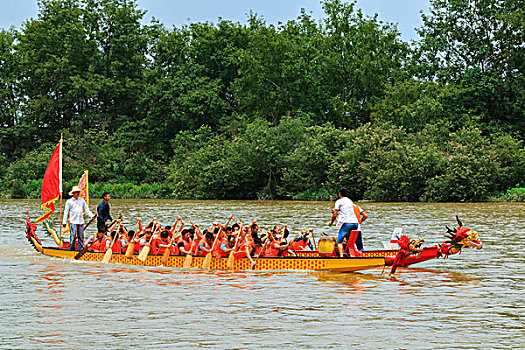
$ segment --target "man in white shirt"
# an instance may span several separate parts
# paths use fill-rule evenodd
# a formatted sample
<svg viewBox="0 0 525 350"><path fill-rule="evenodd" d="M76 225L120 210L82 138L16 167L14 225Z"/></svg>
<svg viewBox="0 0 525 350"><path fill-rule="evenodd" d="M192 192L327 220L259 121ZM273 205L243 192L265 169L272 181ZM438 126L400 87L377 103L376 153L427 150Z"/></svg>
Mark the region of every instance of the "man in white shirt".
<svg viewBox="0 0 525 350"><path fill-rule="evenodd" d="M78 250L82 250L84 238L84 222L83 213L85 212L90 219L94 217L93 213L89 209L84 199L80 197L81 190L78 186L74 186L72 190L68 194L74 196L66 202L62 224L65 228L69 216L70 230L70 250L75 250L75 240L78 240Z"/></svg>
<svg viewBox="0 0 525 350"><path fill-rule="evenodd" d="M335 203L334 209L332 209L332 218L329 224L331 227L337 217L338 222L338 226L340 226L338 238L336 239L339 256L342 257L344 252L343 245L343 241L349 234L353 230L359 230L359 224L366 220L367 214L363 211L348 198L348 190L344 187L339 190L339 198ZM360 232L356 241L357 248L363 251L363 246L361 234Z"/></svg>

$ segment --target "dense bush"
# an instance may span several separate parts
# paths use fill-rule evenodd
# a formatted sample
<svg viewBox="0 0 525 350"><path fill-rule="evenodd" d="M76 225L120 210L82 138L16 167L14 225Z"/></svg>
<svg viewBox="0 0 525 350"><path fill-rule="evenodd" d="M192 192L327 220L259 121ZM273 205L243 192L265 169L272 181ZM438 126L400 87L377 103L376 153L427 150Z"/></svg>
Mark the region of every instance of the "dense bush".
<svg viewBox="0 0 525 350"><path fill-rule="evenodd" d="M518 188L514 188L507 190L505 194L501 196L500 196L499 200L504 201L521 202L525 202L525 188L519 187Z"/></svg>
<svg viewBox="0 0 525 350"><path fill-rule="evenodd" d="M175 198L326 199L341 186L349 187L351 198L387 201L481 201L501 194L525 182L525 136L522 4L515 0L496 0L489 7L482 1L431 0L430 15L424 15L419 40L411 45L401 40L396 26L364 15L352 1L322 0L325 17L320 23L304 11L294 20L270 26L258 15L250 15L246 25L223 20L167 29L157 22L143 24L144 13L130 0L58 0L41 2L38 17L25 22L20 29L0 30L0 195L4 197L37 197L48 158L62 133L64 137L64 192L89 168L93 197L109 190L115 198Z"/></svg>

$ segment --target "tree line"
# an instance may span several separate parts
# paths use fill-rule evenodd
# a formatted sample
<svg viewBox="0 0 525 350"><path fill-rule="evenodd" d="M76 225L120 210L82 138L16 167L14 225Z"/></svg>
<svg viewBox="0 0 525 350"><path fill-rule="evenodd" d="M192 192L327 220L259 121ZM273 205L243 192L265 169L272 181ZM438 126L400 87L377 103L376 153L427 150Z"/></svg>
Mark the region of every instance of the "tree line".
<svg viewBox="0 0 525 350"><path fill-rule="evenodd" d="M352 198L386 201L481 201L523 185L525 177L525 87L524 70L525 14L520 0L431 0L430 15L424 15L418 41L404 42L396 26L363 14L352 1L323 0L324 18L318 22L304 10L294 19L274 26L252 12L244 24L221 19L216 23L205 22L170 28L155 20L144 25L144 13L133 0L41 0L38 16L17 28L0 29L0 194L5 197L37 197L50 153L63 133L64 137L64 181L74 183L87 168L96 191L111 190L121 197L275 199L325 199L343 184L350 189Z"/></svg>

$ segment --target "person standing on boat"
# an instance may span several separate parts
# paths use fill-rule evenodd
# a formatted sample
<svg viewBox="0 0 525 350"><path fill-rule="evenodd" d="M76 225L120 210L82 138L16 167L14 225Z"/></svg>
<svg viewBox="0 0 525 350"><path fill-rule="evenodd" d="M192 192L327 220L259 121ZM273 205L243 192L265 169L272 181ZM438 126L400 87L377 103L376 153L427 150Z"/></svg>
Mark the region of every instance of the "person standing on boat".
<svg viewBox="0 0 525 350"><path fill-rule="evenodd" d="M110 199L110 195L108 192L104 192L102 196L103 201L98 205L97 210L98 217L97 220L97 226L98 230L102 230L104 225L105 228L107 222L109 221L113 221L113 219L110 214L110 208L109 203Z"/></svg>
<svg viewBox="0 0 525 350"><path fill-rule="evenodd" d="M95 216L89 209L84 199L80 197L81 189L75 185L69 193L72 197L66 202L62 224L65 228L69 217L70 229L70 250L75 250L75 242L78 238L78 250L82 250L84 238L84 222L83 213L85 212L91 220Z"/></svg>
<svg viewBox="0 0 525 350"><path fill-rule="evenodd" d="M343 245L343 240L348 237L351 230L359 230L359 224L365 221L369 216L348 198L348 189L342 187L339 192L339 198L335 203L334 209L332 209L332 218L328 226L332 226L333 222L337 219L340 227L338 236L336 240L338 249L339 256L342 257L344 252ZM363 250L363 245L361 233L360 231L356 240L356 246L358 250Z"/></svg>

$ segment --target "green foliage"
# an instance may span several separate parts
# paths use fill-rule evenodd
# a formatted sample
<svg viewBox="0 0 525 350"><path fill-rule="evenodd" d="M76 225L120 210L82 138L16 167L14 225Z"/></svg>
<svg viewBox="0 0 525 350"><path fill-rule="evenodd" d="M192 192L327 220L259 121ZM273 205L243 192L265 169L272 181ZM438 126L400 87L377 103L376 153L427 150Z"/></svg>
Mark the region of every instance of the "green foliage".
<svg viewBox="0 0 525 350"><path fill-rule="evenodd" d="M164 183L159 183L155 182L150 184L144 183L139 184L132 182L123 182L121 183L94 183L90 185L90 193L91 201L101 197L104 192L109 192L113 198L127 199L144 198L158 198L167 199L172 198L171 194L172 190Z"/></svg>
<svg viewBox="0 0 525 350"><path fill-rule="evenodd" d="M334 188L327 188L324 187L320 188L311 188L299 193L293 197L293 198L297 200L308 201L326 201L332 194L337 192L338 191Z"/></svg>
<svg viewBox="0 0 525 350"><path fill-rule="evenodd" d="M465 127L474 125L480 119L465 109L458 97L465 94L465 90L451 84L443 85L433 82L422 82L414 80L408 80L400 84L388 87L384 98L372 107L371 120L376 124L390 123L403 127L410 132L420 132L429 125L438 125L452 131Z"/></svg>
<svg viewBox="0 0 525 350"><path fill-rule="evenodd" d="M11 162L18 156L25 144L22 140L23 131L19 124L19 117L18 112L20 108L20 97L17 90L17 78L19 75L19 64L14 45L17 32L13 30L0 30L0 128L0 157L4 157Z"/></svg>
<svg viewBox="0 0 525 350"><path fill-rule="evenodd" d="M323 1L323 8L326 14L325 24L326 38L323 49L326 58L323 77L327 79L323 87L328 90L336 110L337 116L332 121L338 126L355 127L369 120L370 106L382 97L386 86L392 84L396 84L406 77L406 71L402 70L409 53L408 45L399 39L400 34L395 26L378 21L377 16L370 18L365 17L360 9L354 12L355 3L347 3L341 0Z"/></svg>
<svg viewBox="0 0 525 350"><path fill-rule="evenodd" d="M354 11L354 6L338 0L322 2L327 17L324 24L316 24L314 20L303 11L297 20L289 21L277 28L253 17L251 19L251 37L250 44L240 55L240 75L235 84L235 92L241 111L251 117L265 118L275 124L283 116L293 115L299 111L316 116L316 123L331 122L338 126L355 127L361 123L368 120L370 104L381 98L386 85L400 80L404 75L402 67L408 53L408 45L399 40L399 33L393 26L382 23L375 18L367 18L359 11Z"/></svg>
<svg viewBox="0 0 525 350"><path fill-rule="evenodd" d="M311 113L321 117L324 113L334 113L322 80L323 54L323 41L326 40L320 27L316 24L312 18L303 11L298 19L290 21L276 28L271 25L266 27L264 22L255 17L251 18L250 42L246 49L240 52L239 78L234 82L234 91L240 111L251 117L263 118L275 124L284 116L289 116L298 112Z"/></svg>
<svg viewBox="0 0 525 350"><path fill-rule="evenodd" d="M472 1L432 0L431 15L424 15L420 41L410 45L401 40L396 26L362 14L354 2L339 0L321 1L326 17L319 23L303 10L296 18L274 26L252 13L245 25L220 19L217 23L194 23L178 28L167 29L159 23L143 24L144 13L134 0L42 0L37 18L28 20L19 30L0 30L0 196L38 198L47 161L60 136L64 135L64 189L74 185L84 171L89 168L93 199L108 190L116 198L216 198L325 200L341 186L349 187L351 198L387 201L481 201L503 193L520 198L520 192L505 192L522 184L525 178L524 116L525 102L523 5L519 0Z"/></svg>
<svg viewBox="0 0 525 350"><path fill-rule="evenodd" d="M146 183L138 184L134 182L106 183L90 183L89 187L90 195L90 204L92 205L97 202L104 192L111 193L112 198L125 199L148 198L152 199L156 198L167 199L173 198L172 194L173 189L168 187L166 183L159 183L155 182L150 184ZM42 184L42 179L23 182L14 178L9 184L9 188L1 189L2 196L10 198L27 198L40 199ZM65 199L69 198L69 190L74 186L78 184L78 179L63 182L63 195Z"/></svg>
<svg viewBox="0 0 525 350"><path fill-rule="evenodd" d="M523 0L477 0L471 1L431 0L431 15L423 15L423 26L418 30L422 40L418 43L417 60L414 69L420 76L432 79L438 79L444 84L452 83L463 88L464 92L461 97L461 104L476 115L480 115L487 129L519 132L522 138L525 133L525 120L523 112L523 96L525 89L524 69L525 65L525 48L523 44L525 37Z"/></svg>
<svg viewBox="0 0 525 350"><path fill-rule="evenodd" d="M478 129L464 129L457 133L450 134L448 142L444 145L443 152L444 163L440 173L428 181L428 186L425 192L424 199L435 201L480 201L487 198L495 193L497 189L497 183L500 176L499 171L501 166L497 161L495 153L492 149L487 139L482 137Z"/></svg>
<svg viewBox="0 0 525 350"><path fill-rule="evenodd" d="M504 191L524 182L525 176L525 148L523 145L523 140L518 140L510 135L502 134L495 134L492 138L491 143L491 147L499 167L500 176L496 184L499 191Z"/></svg>
<svg viewBox="0 0 525 350"><path fill-rule="evenodd" d="M295 197L304 199L309 198L318 198L319 194L324 193L328 184L327 178L330 165L330 160L339 152L337 151L344 142L345 136L345 132L328 124L324 126L314 126L303 129L305 136L301 143L289 151L283 171L282 184L280 190L281 195L288 197Z"/></svg>
<svg viewBox="0 0 525 350"><path fill-rule="evenodd" d="M500 196L498 200L502 201L519 202L525 202L525 188L521 187L516 187L518 188L514 188L508 189L504 195Z"/></svg>

